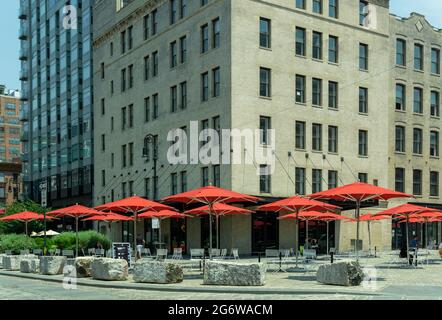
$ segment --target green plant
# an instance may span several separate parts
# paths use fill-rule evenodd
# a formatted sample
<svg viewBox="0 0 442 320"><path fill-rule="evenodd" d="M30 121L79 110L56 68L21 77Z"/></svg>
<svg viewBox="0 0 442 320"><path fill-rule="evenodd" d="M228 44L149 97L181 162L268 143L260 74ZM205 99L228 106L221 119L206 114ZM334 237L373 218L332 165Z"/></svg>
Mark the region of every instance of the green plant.
<svg viewBox="0 0 442 320"><path fill-rule="evenodd" d="M106 250L110 249L111 241L105 236L95 231L83 231L78 233L79 245L79 249L87 250L89 248L96 248L99 242ZM52 238L52 243L60 249L75 249L76 245L76 234L73 232L64 232Z"/></svg>
<svg viewBox="0 0 442 320"><path fill-rule="evenodd" d="M11 250L13 254L19 254L21 249L22 250L31 250L37 247L36 246L35 240L25 235L10 234L6 235L1 235L0 238L0 252L3 252L7 250Z"/></svg>
<svg viewBox="0 0 442 320"><path fill-rule="evenodd" d="M44 250L44 238L40 237L42 238L35 238L34 240L36 244L36 248L43 250ZM56 246L54 243L53 239L47 237L46 242L46 243L48 249Z"/></svg>
<svg viewBox="0 0 442 320"><path fill-rule="evenodd" d="M64 232L52 238L53 243L60 249L75 249L76 234L72 232Z"/></svg>
<svg viewBox="0 0 442 320"><path fill-rule="evenodd" d="M6 215L10 215L21 212L28 211L35 212L41 214L50 210L51 209L44 208L37 203L30 200L23 201L18 201L6 208ZM24 233L25 227L25 223L18 221L13 221L9 222L0 222L0 234L13 234ZM33 221L28 224L28 228L29 232L35 230L39 230L43 229L43 221Z"/></svg>

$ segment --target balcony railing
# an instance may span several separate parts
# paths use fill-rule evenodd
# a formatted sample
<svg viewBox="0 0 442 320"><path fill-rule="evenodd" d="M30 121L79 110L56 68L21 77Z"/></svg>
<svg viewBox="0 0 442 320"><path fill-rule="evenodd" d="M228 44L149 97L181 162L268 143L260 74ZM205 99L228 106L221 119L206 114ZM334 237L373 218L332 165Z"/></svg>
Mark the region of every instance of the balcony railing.
<svg viewBox="0 0 442 320"><path fill-rule="evenodd" d="M22 81L27 81L28 79L28 69L26 68L22 68L20 71L20 75L19 80Z"/></svg>
<svg viewBox="0 0 442 320"><path fill-rule="evenodd" d="M28 28L26 22L21 22L20 24L19 35L19 39L22 40L27 40L28 38Z"/></svg>
<svg viewBox="0 0 442 320"><path fill-rule="evenodd" d="M21 48L19 52L19 59L23 61L28 60L28 50L25 48Z"/></svg>
<svg viewBox="0 0 442 320"><path fill-rule="evenodd" d="M20 112L20 116L19 120L23 122L27 122L29 119L28 114L28 110L23 108Z"/></svg>

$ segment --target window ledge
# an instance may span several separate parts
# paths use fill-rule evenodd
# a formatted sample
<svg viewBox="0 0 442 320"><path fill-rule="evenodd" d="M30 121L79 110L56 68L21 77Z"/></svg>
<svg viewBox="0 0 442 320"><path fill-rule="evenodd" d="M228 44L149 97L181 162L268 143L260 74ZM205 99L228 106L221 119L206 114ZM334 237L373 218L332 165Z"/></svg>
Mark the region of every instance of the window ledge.
<svg viewBox="0 0 442 320"><path fill-rule="evenodd" d="M441 158L438 156L430 156L430 160L438 160Z"/></svg>
<svg viewBox="0 0 442 320"><path fill-rule="evenodd" d="M420 73L424 74L424 70L414 69L414 71Z"/></svg>
<svg viewBox="0 0 442 320"><path fill-rule="evenodd" d="M306 152L306 149L296 148L295 147L295 151L302 152Z"/></svg>
<svg viewBox="0 0 442 320"><path fill-rule="evenodd" d="M406 110L403 110L395 109L395 112L402 113L402 114L406 114Z"/></svg>
<svg viewBox="0 0 442 320"><path fill-rule="evenodd" d="M399 151L395 151L395 154L398 155L406 156L406 152Z"/></svg>
<svg viewBox="0 0 442 320"><path fill-rule="evenodd" d="M438 196L429 196L429 199L433 199L436 200L441 198Z"/></svg>
<svg viewBox="0 0 442 320"><path fill-rule="evenodd" d="M259 50L260 49L268 51L272 51L272 50L271 46L270 48L261 46L259 46Z"/></svg>
<svg viewBox="0 0 442 320"><path fill-rule="evenodd" d="M323 106L319 105L316 105L312 104L312 107L315 108L319 109L323 109Z"/></svg>
<svg viewBox="0 0 442 320"><path fill-rule="evenodd" d="M336 112L339 111L339 107L331 108L333 107L328 107L328 110Z"/></svg>
<svg viewBox="0 0 442 320"><path fill-rule="evenodd" d="M328 61L328 64L334 66L339 67L340 65L340 63L338 62L334 62Z"/></svg>
<svg viewBox="0 0 442 320"><path fill-rule="evenodd" d="M438 74L432 73L430 75L435 77L439 77L442 75Z"/></svg>
<svg viewBox="0 0 442 320"><path fill-rule="evenodd" d="M303 59L307 59L307 56L306 55L302 55L298 54L295 53L295 57L302 58Z"/></svg>
<svg viewBox="0 0 442 320"><path fill-rule="evenodd" d="M305 107L308 105L306 103L298 102L295 101L295 104L301 106Z"/></svg>
<svg viewBox="0 0 442 320"><path fill-rule="evenodd" d="M330 155L334 155L337 156L340 154L337 152L332 152L328 151L329 156Z"/></svg>
<svg viewBox="0 0 442 320"><path fill-rule="evenodd" d="M271 97L261 96L260 94L259 98L265 100L272 100L272 98Z"/></svg>
<svg viewBox="0 0 442 320"><path fill-rule="evenodd" d="M412 155L415 157L423 158L423 156L424 155L420 154L413 153Z"/></svg>
<svg viewBox="0 0 442 320"><path fill-rule="evenodd" d="M394 66L401 69L405 69L403 70L407 69L406 65L404 65L406 66L397 64Z"/></svg>
<svg viewBox="0 0 442 320"><path fill-rule="evenodd" d="M416 116L423 117L423 113L421 113L413 112L413 115Z"/></svg>
<svg viewBox="0 0 442 320"><path fill-rule="evenodd" d="M324 63L324 60L323 59L313 58L312 57L312 61L321 62L319 63Z"/></svg>
<svg viewBox="0 0 442 320"><path fill-rule="evenodd" d="M438 116L430 116L430 119L436 120L440 120L440 117Z"/></svg>
<svg viewBox="0 0 442 320"><path fill-rule="evenodd" d="M323 154L323 151L321 150L312 150L312 153L319 154Z"/></svg>
<svg viewBox="0 0 442 320"><path fill-rule="evenodd" d="M362 112L358 112L359 115L364 116L369 116L369 114L367 113Z"/></svg>
<svg viewBox="0 0 442 320"><path fill-rule="evenodd" d="M358 155L358 158L364 159L368 159L370 157L368 156L362 155Z"/></svg>

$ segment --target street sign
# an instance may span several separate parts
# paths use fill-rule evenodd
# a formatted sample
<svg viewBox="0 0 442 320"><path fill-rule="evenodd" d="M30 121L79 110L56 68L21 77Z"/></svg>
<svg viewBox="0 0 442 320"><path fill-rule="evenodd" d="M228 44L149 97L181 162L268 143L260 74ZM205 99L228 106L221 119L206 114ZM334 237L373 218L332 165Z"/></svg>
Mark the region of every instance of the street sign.
<svg viewBox="0 0 442 320"><path fill-rule="evenodd" d="M159 229L159 219L157 218L153 218L152 221L152 229Z"/></svg>
<svg viewBox="0 0 442 320"><path fill-rule="evenodd" d="M44 208L48 207L47 206L47 183L45 182L41 182L39 186L40 187L41 197L41 206Z"/></svg>
<svg viewBox="0 0 442 320"><path fill-rule="evenodd" d="M127 261L130 268L131 261L131 257L132 251L130 243L112 243L112 258L117 259L123 259Z"/></svg>

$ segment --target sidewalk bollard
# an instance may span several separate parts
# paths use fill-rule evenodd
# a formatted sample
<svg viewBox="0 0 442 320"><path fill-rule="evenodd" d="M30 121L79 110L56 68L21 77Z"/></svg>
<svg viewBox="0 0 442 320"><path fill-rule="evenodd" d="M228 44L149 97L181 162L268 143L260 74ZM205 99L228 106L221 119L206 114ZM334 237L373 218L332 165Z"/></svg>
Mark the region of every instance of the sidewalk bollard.
<svg viewBox="0 0 442 320"><path fill-rule="evenodd" d="M377 247L375 245L375 255L374 255L376 259L377 255Z"/></svg>
<svg viewBox="0 0 442 320"><path fill-rule="evenodd" d="M258 263L262 262L261 261L261 252L259 252L258 255Z"/></svg>
<svg viewBox="0 0 442 320"><path fill-rule="evenodd" d="M331 262L332 265L334 261L334 253L332 252L330 252Z"/></svg>
<svg viewBox="0 0 442 320"><path fill-rule="evenodd" d="M283 253L279 252L279 272L282 271L282 254Z"/></svg>
<svg viewBox="0 0 442 320"><path fill-rule="evenodd" d="M203 258L203 267L202 274L203 272L203 277L204 279L205 267L205 260L206 260L205 256L205 252L204 251Z"/></svg>

